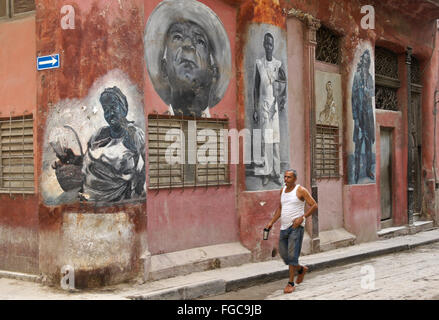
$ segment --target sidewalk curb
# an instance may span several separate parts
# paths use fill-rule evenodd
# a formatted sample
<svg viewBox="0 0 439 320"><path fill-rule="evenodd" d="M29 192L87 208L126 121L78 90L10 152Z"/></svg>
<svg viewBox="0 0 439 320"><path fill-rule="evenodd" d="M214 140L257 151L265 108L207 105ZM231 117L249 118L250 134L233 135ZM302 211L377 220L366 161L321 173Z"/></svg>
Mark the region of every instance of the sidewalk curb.
<svg viewBox="0 0 439 320"><path fill-rule="evenodd" d="M222 279L215 279L202 282L195 284L183 286L161 290L159 290L145 294L132 295L125 298L135 300L189 300L198 298L204 296L212 296L222 294L226 292L226 281Z"/></svg>
<svg viewBox="0 0 439 320"><path fill-rule="evenodd" d="M41 276L29 274L14 272L10 271L0 270L0 278L6 278L10 279L26 281L38 283L42 283L42 279Z"/></svg>

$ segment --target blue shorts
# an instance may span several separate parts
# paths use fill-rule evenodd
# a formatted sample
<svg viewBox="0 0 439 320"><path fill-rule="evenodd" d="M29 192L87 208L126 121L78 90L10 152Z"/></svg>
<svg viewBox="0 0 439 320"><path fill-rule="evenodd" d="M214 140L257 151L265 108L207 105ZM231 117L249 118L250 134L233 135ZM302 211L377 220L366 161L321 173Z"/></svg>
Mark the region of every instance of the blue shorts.
<svg viewBox="0 0 439 320"><path fill-rule="evenodd" d="M279 247L279 253L285 264L295 266L299 265L298 261L301 250L304 233L304 227L300 226L294 229L291 225L290 227L284 230L280 230Z"/></svg>

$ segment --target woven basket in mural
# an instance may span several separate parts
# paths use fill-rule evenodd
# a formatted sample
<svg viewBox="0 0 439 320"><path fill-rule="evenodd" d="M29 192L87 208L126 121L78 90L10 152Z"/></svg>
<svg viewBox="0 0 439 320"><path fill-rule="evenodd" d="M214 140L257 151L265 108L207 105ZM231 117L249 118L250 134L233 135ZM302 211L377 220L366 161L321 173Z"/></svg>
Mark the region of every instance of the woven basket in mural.
<svg viewBox="0 0 439 320"><path fill-rule="evenodd" d="M58 166L55 170L56 175L58 182L63 190L67 192L72 190L81 188L83 180L82 171L82 166L71 164L63 164L62 166Z"/></svg>
<svg viewBox="0 0 439 320"><path fill-rule="evenodd" d="M78 136L75 130L69 126L66 125L65 127L73 131L80 150L81 155L79 156L74 155L73 151L69 148L61 148L59 145L51 144L59 160L55 162L52 168L55 169L55 173L59 184L62 189L67 192L75 189L79 189L82 187L83 179L82 166L84 155L82 147Z"/></svg>

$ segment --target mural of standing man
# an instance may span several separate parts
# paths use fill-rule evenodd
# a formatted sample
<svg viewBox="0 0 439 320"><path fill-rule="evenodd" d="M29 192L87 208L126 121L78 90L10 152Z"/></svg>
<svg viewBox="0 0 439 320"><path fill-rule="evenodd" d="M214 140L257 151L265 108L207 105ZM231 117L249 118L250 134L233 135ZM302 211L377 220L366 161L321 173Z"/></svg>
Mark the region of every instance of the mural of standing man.
<svg viewBox="0 0 439 320"><path fill-rule="evenodd" d="M369 70L371 65L371 59L369 50L365 50L361 56L354 77L352 89L352 113L354 122L353 141L355 145L354 158L354 184L358 183L360 178L365 176L374 182L375 178L372 168L374 164L374 153L372 147L375 141L375 134L374 113L372 101L375 91L373 78Z"/></svg>
<svg viewBox="0 0 439 320"><path fill-rule="evenodd" d="M222 98L228 85L231 69L231 55L230 44L223 25L214 12L202 3L192 0L164 0L155 8L148 21L145 30L145 59L150 77L155 89L162 99L168 106L168 112L172 115L181 115L193 117L211 117L210 109L216 105Z"/></svg>
<svg viewBox="0 0 439 320"><path fill-rule="evenodd" d="M262 185L264 186L268 184L270 180L282 186L283 180L281 175L280 138L279 113L283 111L285 107L286 97L286 75L281 61L276 59L273 55L274 44L274 38L272 34L268 32L264 35L263 45L265 52L265 56L256 60L256 67L254 85L254 111L253 118L255 123L259 123L259 127L262 135L262 163L256 164L255 175L262 177Z"/></svg>

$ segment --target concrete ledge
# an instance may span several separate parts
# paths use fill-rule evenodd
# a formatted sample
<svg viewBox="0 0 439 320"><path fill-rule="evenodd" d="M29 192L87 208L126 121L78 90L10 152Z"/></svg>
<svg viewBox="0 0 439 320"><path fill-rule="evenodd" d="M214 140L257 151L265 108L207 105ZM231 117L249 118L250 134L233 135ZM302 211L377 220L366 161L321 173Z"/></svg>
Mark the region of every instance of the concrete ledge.
<svg viewBox="0 0 439 320"><path fill-rule="evenodd" d="M434 222L432 221L424 221L418 220L413 223L413 226L410 227L411 231L411 233L416 233L430 230L434 229Z"/></svg>
<svg viewBox="0 0 439 320"><path fill-rule="evenodd" d="M434 222L432 221L423 221L419 220L414 222L412 226L402 226L386 228L381 230L377 232L378 237L382 239L386 239L394 237L412 234L432 230L434 229Z"/></svg>
<svg viewBox="0 0 439 320"><path fill-rule="evenodd" d="M320 243L320 251L327 251L349 246L354 245L356 240L356 237L343 228L339 228L333 230L323 231L319 233Z"/></svg>
<svg viewBox="0 0 439 320"><path fill-rule="evenodd" d="M378 237L384 239L386 239L398 236L407 235L411 232L410 231L407 227L408 226L400 226L398 227L392 227L383 229L377 232Z"/></svg>
<svg viewBox="0 0 439 320"><path fill-rule="evenodd" d="M157 255L151 257L151 266L148 280L157 280L197 272L221 268L225 268L244 264L251 262L251 252L238 242L208 246L169 253Z"/></svg>
<svg viewBox="0 0 439 320"><path fill-rule="evenodd" d="M0 278L6 278L18 280L28 281L33 282L40 283L43 281L42 280L41 276L29 274L13 272L9 271L0 270Z"/></svg>

